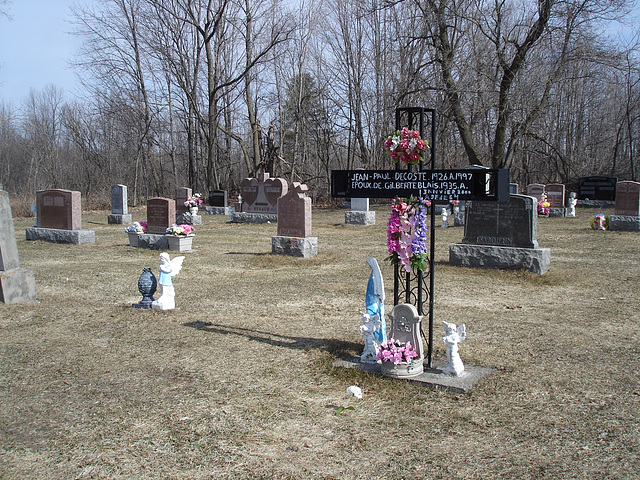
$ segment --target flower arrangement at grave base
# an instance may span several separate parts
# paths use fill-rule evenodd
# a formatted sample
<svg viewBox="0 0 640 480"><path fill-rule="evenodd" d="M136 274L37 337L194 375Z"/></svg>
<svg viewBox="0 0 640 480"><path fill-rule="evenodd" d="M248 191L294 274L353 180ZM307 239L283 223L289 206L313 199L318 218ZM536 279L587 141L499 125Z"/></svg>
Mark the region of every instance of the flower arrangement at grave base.
<svg viewBox="0 0 640 480"><path fill-rule="evenodd" d="M416 130L411 130L405 127L388 137L385 141L384 146L389 153L395 164L401 161L407 164L417 165L425 160L422 155L425 149L429 147L428 143L424 140L420 138L420 133Z"/></svg>
<svg viewBox="0 0 640 480"><path fill-rule="evenodd" d="M382 362L390 362L396 365L403 363L410 363L413 359L418 357L418 354L410 342L400 343L392 338L381 343L377 353L376 359Z"/></svg>
<svg viewBox="0 0 640 480"><path fill-rule="evenodd" d="M545 200L541 200L538 204L537 209L538 215L548 215L549 211L550 203Z"/></svg>
<svg viewBox="0 0 640 480"><path fill-rule="evenodd" d="M427 224L427 209L432 203L427 200L410 198L405 202L398 198L392 200L392 209L388 224L387 234L388 238L387 245L390 256L385 259L395 265L400 265L408 274L413 270L424 271L428 259Z"/></svg>
<svg viewBox="0 0 640 480"><path fill-rule="evenodd" d="M377 354L376 359L381 362L381 370L382 374L389 377L400 378L411 377L423 373L422 359L410 342L402 343L392 338L381 343Z"/></svg>
<svg viewBox="0 0 640 480"><path fill-rule="evenodd" d="M166 229L165 235L174 236L186 236L193 235L194 229L191 225L183 224L178 225L174 224Z"/></svg>
<svg viewBox="0 0 640 480"><path fill-rule="evenodd" d="M147 221L143 221L141 222L135 222L131 225L128 226L124 228L125 233L134 233L139 234L146 233L147 231Z"/></svg>
<svg viewBox="0 0 640 480"><path fill-rule="evenodd" d="M600 213L590 217L590 225L593 230L609 230L609 216L602 213Z"/></svg>
<svg viewBox="0 0 640 480"><path fill-rule="evenodd" d="M183 224L178 225L174 224L167 228L165 235L167 239L169 250L181 252L190 251L192 248L192 244L194 236L194 229L191 225Z"/></svg>
<svg viewBox="0 0 640 480"><path fill-rule="evenodd" d="M184 202L184 206L191 208L194 207L198 207L202 205L203 201L200 193L196 193L191 196L187 198L188 199Z"/></svg>

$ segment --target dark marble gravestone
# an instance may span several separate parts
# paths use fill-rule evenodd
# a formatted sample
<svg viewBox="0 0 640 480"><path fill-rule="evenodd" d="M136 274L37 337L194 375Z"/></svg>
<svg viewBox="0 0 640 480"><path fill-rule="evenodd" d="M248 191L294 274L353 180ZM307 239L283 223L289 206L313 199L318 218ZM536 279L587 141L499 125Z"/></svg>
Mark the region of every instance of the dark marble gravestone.
<svg viewBox="0 0 640 480"><path fill-rule="evenodd" d="M465 234L461 243L449 245L449 263L453 265L514 270L524 269L534 273L544 274L548 270L550 263L550 250L546 248L538 248L537 235L537 198L524 195L511 195L508 202L497 202L475 201L467 202L465 214Z"/></svg>
<svg viewBox="0 0 640 480"><path fill-rule="evenodd" d="M465 233L462 243L469 244L503 246L526 248L537 248L537 214L535 198L521 195L511 195L508 202L495 202L473 201L468 202L466 207L465 228Z"/></svg>

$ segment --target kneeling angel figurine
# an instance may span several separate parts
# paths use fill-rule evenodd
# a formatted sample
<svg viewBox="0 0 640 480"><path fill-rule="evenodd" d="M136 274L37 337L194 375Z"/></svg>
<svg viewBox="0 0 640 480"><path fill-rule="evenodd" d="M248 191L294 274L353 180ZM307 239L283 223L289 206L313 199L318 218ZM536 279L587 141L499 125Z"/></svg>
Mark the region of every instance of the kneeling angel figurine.
<svg viewBox="0 0 640 480"><path fill-rule="evenodd" d="M456 328L456 324L443 321L445 332L445 336L443 336L443 342L447 348L446 349L448 363L443 370L443 373L452 376L461 376L464 370L464 366L458 352L458 344L466 338L466 330L465 323Z"/></svg>
<svg viewBox="0 0 640 480"><path fill-rule="evenodd" d="M161 264L159 268L159 276L158 283L162 289L162 294L158 299L152 302L151 309L162 310L170 310L175 309L175 293L172 281L172 277L177 275L181 270L183 261L185 257L181 256L175 257L172 261L168 254L164 252L160 254Z"/></svg>

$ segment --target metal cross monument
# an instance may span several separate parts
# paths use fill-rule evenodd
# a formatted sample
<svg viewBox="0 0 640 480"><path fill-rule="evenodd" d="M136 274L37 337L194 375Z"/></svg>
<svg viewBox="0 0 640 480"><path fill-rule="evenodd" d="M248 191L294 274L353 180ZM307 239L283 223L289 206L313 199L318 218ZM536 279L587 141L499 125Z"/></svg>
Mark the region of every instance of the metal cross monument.
<svg viewBox="0 0 640 480"><path fill-rule="evenodd" d="M430 169L425 169L423 162L416 166L408 165L406 169L402 169L399 160L395 170L332 170L331 187L333 197L366 198L405 198L411 196L431 201L430 224L430 250L428 262L428 270L404 272L397 263L394 270L394 306L400 303L411 303L415 305L419 315L424 315L425 303L428 303L428 315L429 321L427 357L428 367L432 367L433 342L434 245L435 241L435 203L448 204L450 200L508 201L509 173L508 169L490 169L482 167L473 167L465 169L436 170L436 110L420 107L396 108L395 117L396 131L406 126L411 130L418 130L421 138L424 138L424 130L429 118L431 129L430 150L431 154Z"/></svg>

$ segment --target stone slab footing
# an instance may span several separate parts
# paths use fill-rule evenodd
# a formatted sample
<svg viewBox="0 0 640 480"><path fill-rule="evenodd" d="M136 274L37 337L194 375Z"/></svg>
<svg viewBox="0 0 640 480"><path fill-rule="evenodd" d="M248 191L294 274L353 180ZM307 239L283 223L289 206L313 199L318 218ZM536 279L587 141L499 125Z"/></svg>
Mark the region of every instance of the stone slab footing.
<svg viewBox="0 0 640 480"><path fill-rule="evenodd" d="M33 270L29 268L17 268L0 272L0 301L10 304L25 302L36 301L37 299L35 278Z"/></svg>
<svg viewBox="0 0 640 480"><path fill-rule="evenodd" d="M317 237L298 237L274 236L272 239L272 253L275 254L306 258L317 255L317 245L318 247Z"/></svg>
<svg viewBox="0 0 640 480"><path fill-rule="evenodd" d="M231 207L222 207L206 206L205 208L205 212L210 215L228 215L229 213L229 208Z"/></svg>
<svg viewBox="0 0 640 480"><path fill-rule="evenodd" d="M277 214L250 213L242 212L235 212L233 215L233 223L277 223Z"/></svg>
<svg viewBox="0 0 640 480"><path fill-rule="evenodd" d="M27 241L32 240L40 240L53 243L82 244L90 244L95 243L95 231L91 230L69 230L34 227L28 227L25 232Z"/></svg>
<svg viewBox="0 0 640 480"><path fill-rule="evenodd" d="M345 224L358 225L375 225L375 211L346 211L345 214Z"/></svg>
<svg viewBox="0 0 640 480"><path fill-rule="evenodd" d="M432 368L428 368L425 364L423 373L412 377L401 378L402 380L413 382L427 386L459 393L466 393L484 377L495 372L494 368L471 366L465 364L464 371L460 377L450 376L442 373L445 363L434 362ZM382 375L380 364L376 363L371 364L367 363L361 363L359 357L353 357L346 360L338 360L334 362L335 366L347 368L359 368L362 370L375 375Z"/></svg>
<svg viewBox="0 0 640 480"><path fill-rule="evenodd" d="M577 200L577 206L585 208L599 208L597 209L606 208L615 208L615 201L597 200L593 200L585 199L583 200Z"/></svg>
<svg viewBox="0 0 640 480"><path fill-rule="evenodd" d="M202 216L197 214L194 215L189 212L185 212L177 215L176 218L176 224L198 225L202 225Z"/></svg>
<svg viewBox="0 0 640 480"><path fill-rule="evenodd" d="M132 222L132 215L130 214L108 214L107 217L108 224L131 224Z"/></svg>
<svg viewBox="0 0 640 480"><path fill-rule="evenodd" d="M620 231L640 232L640 216L631 216L613 215L609 215L609 230Z"/></svg>
<svg viewBox="0 0 640 480"><path fill-rule="evenodd" d="M543 274L548 271L550 264L550 248L536 248L532 249L526 248L507 247L465 244L449 244L449 264L456 266L478 267L490 269L496 269L515 270L524 269L532 273Z"/></svg>
<svg viewBox="0 0 640 480"><path fill-rule="evenodd" d="M154 234L140 234L138 238L138 248L146 248L156 250L169 250L168 238L164 235Z"/></svg>
<svg viewBox="0 0 640 480"><path fill-rule="evenodd" d="M554 207L550 207L549 210L549 217L566 217L567 209L565 208Z"/></svg>

